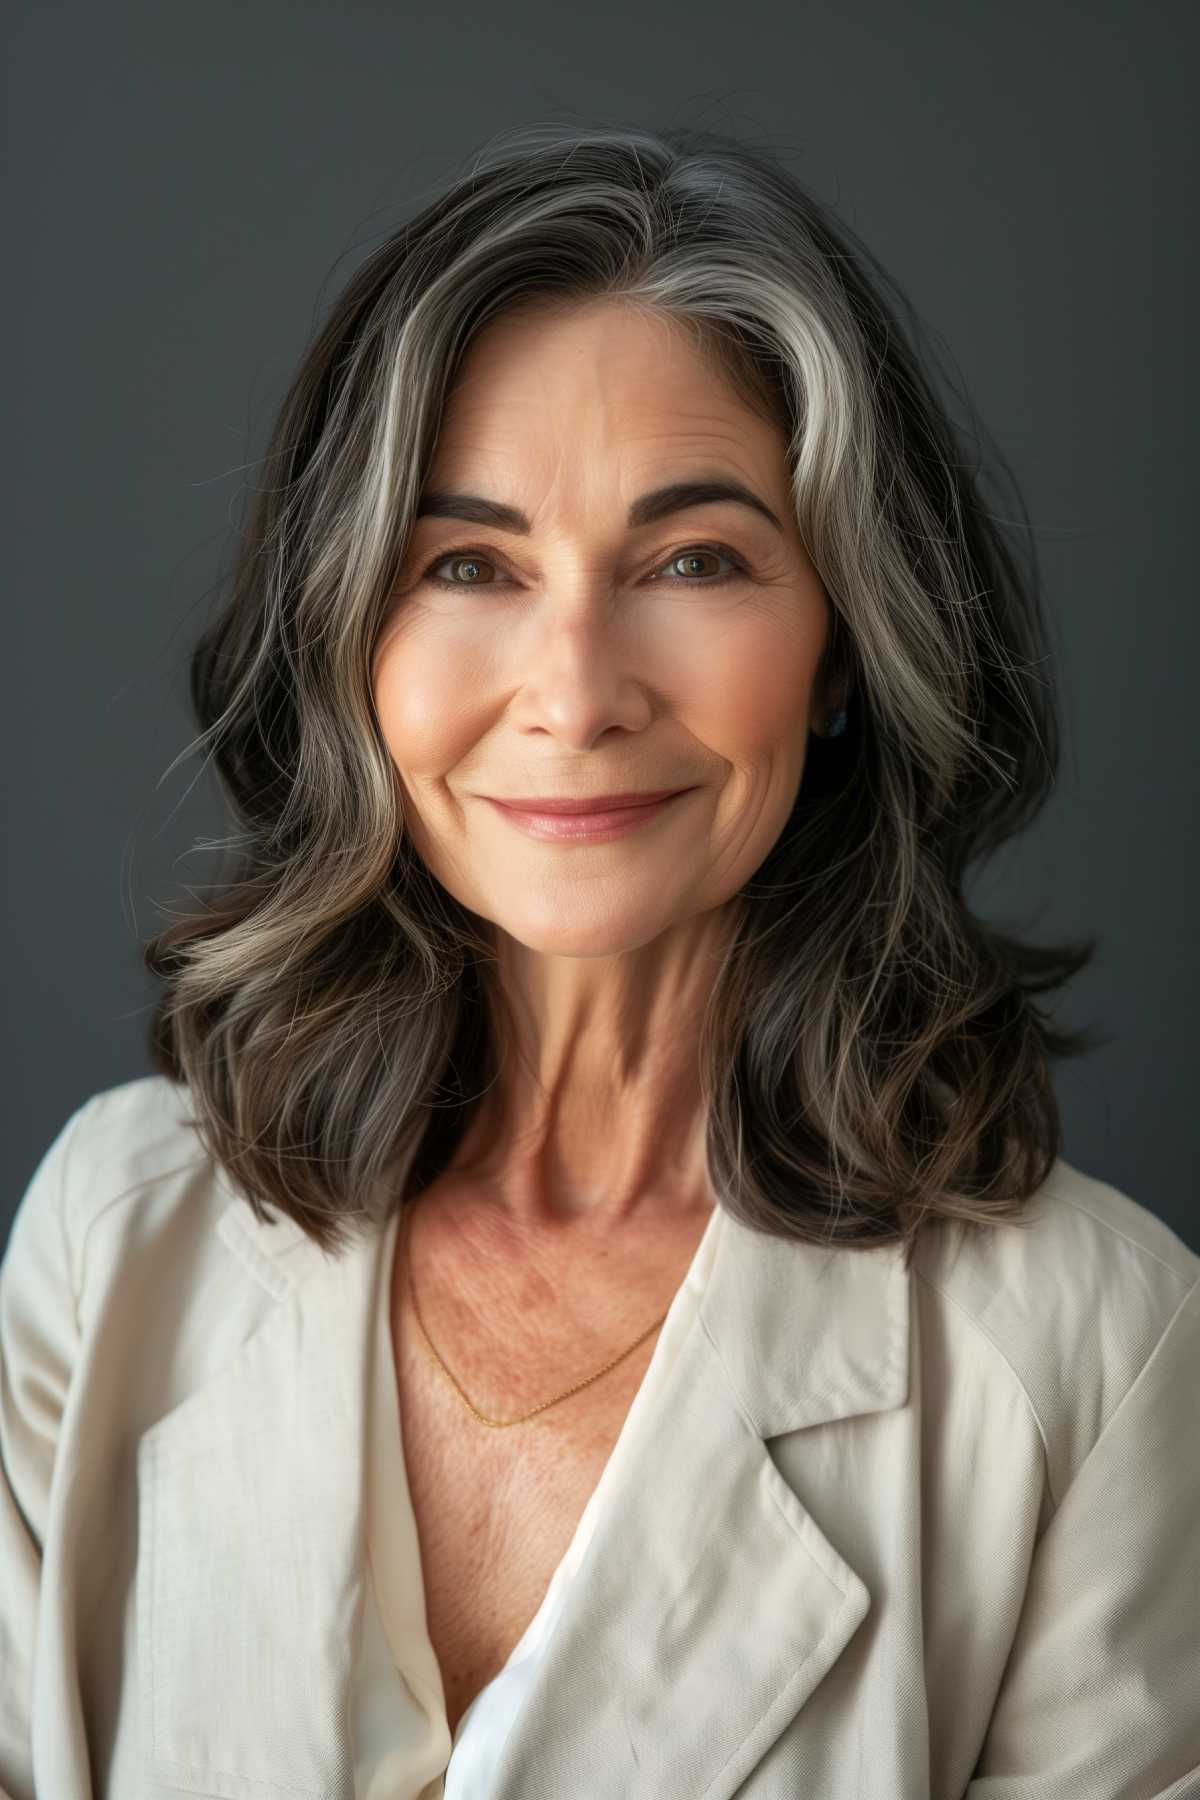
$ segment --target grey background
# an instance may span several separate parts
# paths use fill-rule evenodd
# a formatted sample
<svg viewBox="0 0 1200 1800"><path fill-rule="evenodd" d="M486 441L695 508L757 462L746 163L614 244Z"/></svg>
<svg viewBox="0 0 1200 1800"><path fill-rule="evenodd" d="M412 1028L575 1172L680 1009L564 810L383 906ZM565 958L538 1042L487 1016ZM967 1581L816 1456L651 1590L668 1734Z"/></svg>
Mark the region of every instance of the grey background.
<svg viewBox="0 0 1200 1800"><path fill-rule="evenodd" d="M1066 748L1058 789L1038 824L975 884L980 909L1048 937L1100 931L1100 958L1057 1005L1064 1021L1095 1020L1113 1042L1056 1072L1068 1159L1142 1201L1200 1249L1192 1128L1196 987L1194 678L1200 666L1194 572L1196 243L1188 221L1197 161L1189 117L1199 15L1192 5L862 0L835 5L611 0L582 17L556 3L426 8L289 0L191 6L75 0L18 7L8 25L8 307L6 799L9 880L4 1065L8 1109L0 1236L41 1153L79 1101L148 1070L142 1039L152 991L138 945L210 871L196 841L222 829L214 787L190 745L186 654L228 560L241 485L312 325L363 255L495 130L529 120L706 125L743 134L776 152L868 242L906 288L1020 479L1038 532L1063 695Z"/></svg>

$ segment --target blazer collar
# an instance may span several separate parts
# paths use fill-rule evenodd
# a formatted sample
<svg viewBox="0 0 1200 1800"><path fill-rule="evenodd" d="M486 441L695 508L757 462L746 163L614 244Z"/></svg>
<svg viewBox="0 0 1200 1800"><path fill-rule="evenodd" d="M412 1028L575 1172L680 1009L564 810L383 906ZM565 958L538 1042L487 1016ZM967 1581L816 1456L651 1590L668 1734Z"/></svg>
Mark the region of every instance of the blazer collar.
<svg viewBox="0 0 1200 1800"><path fill-rule="evenodd" d="M726 1211L699 1314L615 1486L492 1777L493 1800L547 1800L572 1791L600 1800L727 1800L796 1714L850 1641L872 1603L867 1589L777 1470L767 1439L902 1405L908 1396L910 1280L897 1248L835 1252L753 1231ZM137 1451L143 1537L137 1568L144 1769L168 1791L277 1800L281 1789L354 1800L347 1719L363 1598L365 1409L379 1240L372 1230L331 1258L286 1217L264 1224L220 1177L230 1197L217 1231L270 1297L267 1314L224 1367L142 1434ZM697 1728L697 1697L720 1692L720 1731Z"/></svg>
<svg viewBox="0 0 1200 1800"><path fill-rule="evenodd" d="M763 1439L817 1424L895 1408L907 1399L909 1380L909 1281L898 1248L839 1250L780 1239L749 1227L726 1209L716 1258L700 1307L701 1322L749 1425ZM285 1299L323 1269L336 1288L337 1269L295 1222L279 1213L270 1224L260 1222L221 1174L219 1181L230 1198L218 1226L219 1234L276 1298ZM363 1236L341 1259L344 1274L358 1278L358 1300L364 1301L363 1278L372 1266L373 1237Z"/></svg>

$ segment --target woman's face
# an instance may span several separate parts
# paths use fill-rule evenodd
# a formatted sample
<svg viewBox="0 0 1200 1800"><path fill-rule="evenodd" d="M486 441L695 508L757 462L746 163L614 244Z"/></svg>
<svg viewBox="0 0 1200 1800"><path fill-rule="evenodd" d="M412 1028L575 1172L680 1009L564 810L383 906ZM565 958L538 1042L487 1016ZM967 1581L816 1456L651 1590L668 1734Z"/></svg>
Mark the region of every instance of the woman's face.
<svg viewBox="0 0 1200 1800"><path fill-rule="evenodd" d="M472 345L447 404L423 497L444 496L416 520L372 668L375 708L404 793L406 828L426 866L461 903L531 949L571 956L604 956L647 943L671 926L723 905L758 869L787 821L803 774L815 674L827 640L830 606L794 524L783 433L746 406L681 327L608 301L563 311L529 310L493 322ZM552 797L576 802L602 795L687 789L621 833L563 836L522 823L492 801ZM766 510L728 498L648 506L644 497L675 483L737 483ZM490 502L514 516L486 523L463 495Z"/></svg>

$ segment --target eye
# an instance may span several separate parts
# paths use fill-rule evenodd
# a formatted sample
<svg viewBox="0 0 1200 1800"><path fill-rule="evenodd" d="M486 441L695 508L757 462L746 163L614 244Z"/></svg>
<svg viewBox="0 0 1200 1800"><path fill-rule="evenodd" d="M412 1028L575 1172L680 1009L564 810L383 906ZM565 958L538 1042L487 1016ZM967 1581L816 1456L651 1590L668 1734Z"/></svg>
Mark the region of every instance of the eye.
<svg viewBox="0 0 1200 1800"><path fill-rule="evenodd" d="M713 587L746 574L746 565L736 553L722 545L691 545L669 557L659 568L668 569L679 563L694 563L706 557L727 561L733 567L722 573L673 575L664 578L673 584L700 587ZM460 548L443 553L426 567L421 579L446 588L467 588L497 584L474 577L464 581L434 573L446 563L459 563L469 570L496 568L491 559L472 549ZM655 581L662 578L656 573Z"/></svg>
<svg viewBox="0 0 1200 1800"><path fill-rule="evenodd" d="M691 564L708 557L731 562L734 568L722 574L710 574L707 578L698 579L694 570L687 575L669 577L674 581L683 581L685 585L716 586L746 572L746 566L733 552L719 545L702 545L689 547L674 556L663 566L669 568L675 564Z"/></svg>

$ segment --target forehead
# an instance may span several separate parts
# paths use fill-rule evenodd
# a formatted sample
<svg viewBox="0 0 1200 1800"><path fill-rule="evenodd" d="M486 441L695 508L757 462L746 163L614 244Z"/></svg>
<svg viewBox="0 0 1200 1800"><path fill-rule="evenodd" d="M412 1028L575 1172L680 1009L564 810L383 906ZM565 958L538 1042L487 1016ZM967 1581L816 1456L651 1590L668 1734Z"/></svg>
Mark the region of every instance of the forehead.
<svg viewBox="0 0 1200 1800"><path fill-rule="evenodd" d="M784 468L786 444L782 429L744 399L715 353L701 346L685 324L616 301L525 305L487 326L469 348L445 402L431 474L437 481L473 472L499 477L498 459L515 459L561 477L567 466L587 462L593 479L600 473L594 459L607 458L610 471L638 479L663 471L657 458L693 454L707 465L719 457L743 475L778 479ZM687 473L674 465L669 474Z"/></svg>

